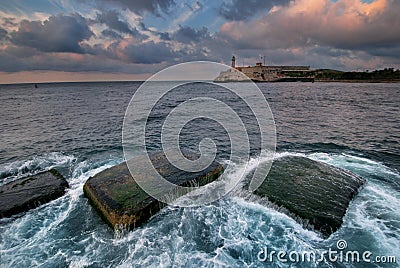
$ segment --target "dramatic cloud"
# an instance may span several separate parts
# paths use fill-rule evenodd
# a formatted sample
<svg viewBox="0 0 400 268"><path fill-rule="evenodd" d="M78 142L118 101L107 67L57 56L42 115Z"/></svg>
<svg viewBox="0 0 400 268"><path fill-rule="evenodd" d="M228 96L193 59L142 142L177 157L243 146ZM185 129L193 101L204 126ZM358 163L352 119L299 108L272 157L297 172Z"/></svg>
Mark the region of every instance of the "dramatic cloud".
<svg viewBox="0 0 400 268"><path fill-rule="evenodd" d="M67 53L52 53L38 52L34 49L26 48L22 50L20 47L9 47L5 50L0 50L0 72L36 71L46 71L81 72L99 72L122 73L134 73L138 74L143 73L154 73L159 68L149 65L137 65L102 55Z"/></svg>
<svg viewBox="0 0 400 268"><path fill-rule="evenodd" d="M118 13L114 10L113 10L99 14L97 14L97 18L98 22L103 23L109 27L109 28L117 31L123 33L127 33L132 34L132 31L127 23L120 20Z"/></svg>
<svg viewBox="0 0 400 268"><path fill-rule="evenodd" d="M144 0L146 1L140 0L96 0L108 4L117 5L123 8L127 8L134 12L139 14L144 12L147 11L155 14L159 14L161 12L166 12L173 6L175 5L174 0Z"/></svg>
<svg viewBox="0 0 400 268"><path fill-rule="evenodd" d="M47 52L68 52L83 53L83 49L80 45L81 41L89 39L93 34L89 28L85 19L81 16L77 14L71 15L62 15L52 16L47 20L43 22L39 21L22 20L17 31L14 31L10 33L12 43L16 45L34 48L40 51Z"/></svg>
<svg viewBox="0 0 400 268"><path fill-rule="evenodd" d="M171 40L170 34L167 32L159 32L158 34L161 39L164 40Z"/></svg>
<svg viewBox="0 0 400 268"><path fill-rule="evenodd" d="M106 29L101 32L101 33L103 36L108 37L112 39L122 39L122 36L118 33L112 30Z"/></svg>
<svg viewBox="0 0 400 268"><path fill-rule="evenodd" d="M133 63L146 64L156 64L161 63L167 61L174 61L174 59L177 55L165 42L161 42L157 43L150 41L150 42L138 44L129 44L125 46L122 50L123 54L123 59Z"/></svg>
<svg viewBox="0 0 400 268"><path fill-rule="evenodd" d="M328 0L299 0L291 2L289 6L272 9L269 13L254 21L248 22L227 22L221 28L221 33L232 40L239 48L246 46L257 48L282 48L320 45L346 49L358 49L372 47L387 47L400 42L400 18L397 13L400 8L400 1L382 0L377 0L371 3L364 3L359 0L339 0L335 2Z"/></svg>
<svg viewBox="0 0 400 268"><path fill-rule="evenodd" d="M205 27L200 28L202 29L197 30L187 26L182 27L181 25L178 30L173 34L172 38L177 41L180 42L185 43L189 43L193 42L196 43L200 41L202 39L209 37L209 33L207 28Z"/></svg>
<svg viewBox="0 0 400 268"><path fill-rule="evenodd" d="M282 5L286 4L290 2L290 0L232 0L223 2L219 9L219 14L228 20L234 21L250 19L261 12L268 12L273 6L278 5Z"/></svg>
<svg viewBox="0 0 400 268"><path fill-rule="evenodd" d="M7 35L8 32L5 30L1 28L0 29L0 40L4 39Z"/></svg>
<svg viewBox="0 0 400 268"><path fill-rule="evenodd" d="M19 25L14 21L17 19L13 18L3 18L3 25L6 27L15 27Z"/></svg>

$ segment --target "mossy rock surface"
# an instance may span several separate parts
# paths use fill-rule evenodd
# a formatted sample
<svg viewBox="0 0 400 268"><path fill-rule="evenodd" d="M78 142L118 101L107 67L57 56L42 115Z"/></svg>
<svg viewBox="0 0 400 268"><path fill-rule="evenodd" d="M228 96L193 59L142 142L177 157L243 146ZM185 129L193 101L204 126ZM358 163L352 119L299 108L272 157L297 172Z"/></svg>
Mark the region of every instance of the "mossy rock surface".
<svg viewBox="0 0 400 268"><path fill-rule="evenodd" d="M88 179L84 186L84 191L85 195L96 209L104 220L114 229L124 228L125 229L132 229L141 225L162 208L165 204L148 195L136 182L134 176L132 176L127 166L126 161L120 164L105 170ZM204 185L217 179L223 173L223 168L219 163L215 161L207 168L200 172L188 172L180 170L169 163L164 153L157 153L151 154L150 158L155 168L164 178L178 186L190 186L194 182L200 186ZM145 161L145 156L139 156L130 160L133 164L140 165ZM188 152L184 152L185 156L190 159L195 159L198 157ZM136 175L139 176L146 177L145 173Z"/></svg>
<svg viewBox="0 0 400 268"><path fill-rule="evenodd" d="M52 169L48 171L39 173L35 175L22 178L4 185L0 186L0 218L7 217L32 209L44 204L64 195L65 190L68 186L67 182L57 170Z"/></svg>
<svg viewBox="0 0 400 268"><path fill-rule="evenodd" d="M275 159L266 180L263 183L255 192L257 195L268 198L269 201L287 210L289 215L301 220L305 227L318 231L325 237L327 237L340 228L345 214L351 200L358 192L361 186L365 183L364 179L350 172L319 162L304 157L296 156L287 156Z"/></svg>

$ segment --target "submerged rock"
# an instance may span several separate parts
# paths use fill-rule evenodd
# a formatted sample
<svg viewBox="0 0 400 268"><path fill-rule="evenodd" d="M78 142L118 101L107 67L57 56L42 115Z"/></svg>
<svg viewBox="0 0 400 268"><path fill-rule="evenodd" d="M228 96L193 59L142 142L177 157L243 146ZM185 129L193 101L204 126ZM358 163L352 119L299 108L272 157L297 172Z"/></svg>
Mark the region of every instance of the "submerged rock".
<svg viewBox="0 0 400 268"><path fill-rule="evenodd" d="M132 229L141 225L165 205L149 195L139 187L130 173L128 168L126 162L120 164L103 171L88 179L83 188L85 195L96 209L104 220L114 229ZM201 186L217 179L223 173L223 167L218 163L214 161L210 166L203 171L193 173L180 170L169 163L164 153L157 153L149 156L154 166L160 174L169 181L180 186L191 186L194 184ZM145 156L140 156L130 160L139 165L143 161ZM196 156L185 153L185 156L190 159L196 159ZM146 176L141 173L136 176ZM166 196L171 193L165 193Z"/></svg>
<svg viewBox="0 0 400 268"><path fill-rule="evenodd" d="M319 162L304 157L292 156L287 156L275 159L266 180L263 183L254 193L260 196L268 198L269 201L280 207L290 215L301 221L306 227L316 230L326 237L338 230L341 225L349 204L354 196L365 182L362 178L350 172Z"/></svg>
<svg viewBox="0 0 400 268"><path fill-rule="evenodd" d="M0 218L9 217L15 214L40 206L40 205L51 201L65 194L65 190L68 186L67 182L57 170L51 168L51 170L44 172L8 183L4 185L0 186Z"/></svg>

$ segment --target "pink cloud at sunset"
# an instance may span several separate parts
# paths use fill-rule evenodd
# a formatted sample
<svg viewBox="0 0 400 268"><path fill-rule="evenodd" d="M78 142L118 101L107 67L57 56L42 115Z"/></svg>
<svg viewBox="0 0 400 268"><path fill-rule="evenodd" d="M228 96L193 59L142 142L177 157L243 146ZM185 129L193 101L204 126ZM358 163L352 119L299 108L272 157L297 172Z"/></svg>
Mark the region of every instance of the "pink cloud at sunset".
<svg viewBox="0 0 400 268"><path fill-rule="evenodd" d="M400 1L379 0L369 3L365 3L359 0L341 0L334 2L327 0L293 0L289 5L273 9L256 20L248 22L244 21L238 21L228 22L221 26L220 30L223 35L229 37L240 46L248 46L256 48L282 48L321 45L331 46L336 48L377 47L400 42L400 18L397 13L400 9Z"/></svg>

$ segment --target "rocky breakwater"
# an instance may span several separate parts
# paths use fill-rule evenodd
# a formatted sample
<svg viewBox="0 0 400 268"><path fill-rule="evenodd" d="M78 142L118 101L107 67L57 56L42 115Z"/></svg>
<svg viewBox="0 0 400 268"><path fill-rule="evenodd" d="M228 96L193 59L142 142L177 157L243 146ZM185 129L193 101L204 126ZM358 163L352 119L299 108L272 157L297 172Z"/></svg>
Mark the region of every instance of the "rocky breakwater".
<svg viewBox="0 0 400 268"><path fill-rule="evenodd" d="M57 170L51 168L51 170L14 181L0 186L0 218L9 217L15 214L40 206L40 205L51 201L65 194L65 190L68 186L67 182Z"/></svg>
<svg viewBox="0 0 400 268"><path fill-rule="evenodd" d="M343 221L343 218L352 199L358 192L361 186L365 183L364 179L350 172L319 162L304 157L294 156L286 156L275 159L268 175L266 179L263 183L255 192L255 194L266 198L276 206L280 207L282 211L293 217L304 225L304 227L318 231L325 237L329 237L334 232L339 229Z"/></svg>
<svg viewBox="0 0 400 268"><path fill-rule="evenodd" d="M134 180L140 177L145 178L147 174L131 174L126 163L126 161L120 164L103 171L88 179L83 188L85 195L101 216L113 229L132 229L141 225L162 208L164 204L146 193ZM149 155L154 167L164 178L178 186L191 186L195 185L202 186L217 179L223 173L223 167L218 163L214 161L209 167L202 171L198 172L188 172L180 170L175 167L169 162L164 153L157 153ZM129 160L134 164L140 165L145 160L145 156L139 156ZM193 160L198 157L189 153L184 153L187 158ZM166 196L170 195L170 192L165 192Z"/></svg>

